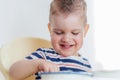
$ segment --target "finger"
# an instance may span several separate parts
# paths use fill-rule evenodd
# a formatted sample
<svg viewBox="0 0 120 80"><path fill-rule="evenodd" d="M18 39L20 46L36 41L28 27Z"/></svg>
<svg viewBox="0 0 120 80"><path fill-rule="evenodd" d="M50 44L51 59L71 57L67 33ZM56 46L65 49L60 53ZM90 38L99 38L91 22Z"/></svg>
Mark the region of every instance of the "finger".
<svg viewBox="0 0 120 80"><path fill-rule="evenodd" d="M59 72L60 68L59 70L59 66L55 65L53 66L51 66L49 70L51 71L49 72Z"/></svg>
<svg viewBox="0 0 120 80"><path fill-rule="evenodd" d="M44 67L43 72L50 72L50 68L48 67Z"/></svg>

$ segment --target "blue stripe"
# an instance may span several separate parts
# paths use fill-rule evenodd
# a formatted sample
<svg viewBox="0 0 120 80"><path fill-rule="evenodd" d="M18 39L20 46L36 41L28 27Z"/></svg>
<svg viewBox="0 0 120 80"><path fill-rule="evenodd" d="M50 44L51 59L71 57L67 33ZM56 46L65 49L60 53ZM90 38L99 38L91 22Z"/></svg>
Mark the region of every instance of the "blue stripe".
<svg viewBox="0 0 120 80"><path fill-rule="evenodd" d="M36 74L35 72L36 78L37 79L41 79L41 77L38 72Z"/></svg>
<svg viewBox="0 0 120 80"><path fill-rule="evenodd" d="M50 60L54 62L60 62L61 61L60 58L51 58L50 56L46 56L47 60Z"/></svg>
<svg viewBox="0 0 120 80"><path fill-rule="evenodd" d="M24 58L31 60L32 59L33 59L31 56L28 56Z"/></svg>
<svg viewBox="0 0 120 80"><path fill-rule="evenodd" d="M84 70L79 69L75 68L71 68L65 67L60 67L60 71L67 71L80 72L87 72Z"/></svg>
<svg viewBox="0 0 120 80"><path fill-rule="evenodd" d="M86 58L83 58L83 60L88 61Z"/></svg>
<svg viewBox="0 0 120 80"><path fill-rule="evenodd" d="M56 54L55 51L45 51L49 54L49 53L53 54Z"/></svg>
<svg viewBox="0 0 120 80"><path fill-rule="evenodd" d="M39 48L35 51L41 51L45 53L45 51L48 55L49 53L53 54L57 54L60 55L56 52L51 48L50 47L51 51L40 48Z"/></svg>
<svg viewBox="0 0 120 80"><path fill-rule="evenodd" d="M37 76L36 79L41 79L41 76Z"/></svg>
<svg viewBox="0 0 120 80"><path fill-rule="evenodd" d="M44 58L36 52L35 52L33 53L32 54L32 55L37 57L38 58Z"/></svg>
<svg viewBox="0 0 120 80"><path fill-rule="evenodd" d="M91 68L91 66L83 63L82 62L70 59L64 59L56 58L52 58L48 56L46 56L47 59L55 62L61 62L59 61L71 63L75 63L86 67Z"/></svg>
<svg viewBox="0 0 120 80"><path fill-rule="evenodd" d="M79 64L85 66L89 68L91 68L91 66L87 64L85 64L79 61L70 59L64 59L60 60L63 62L67 62Z"/></svg>
<svg viewBox="0 0 120 80"><path fill-rule="evenodd" d="M38 48L36 51L43 51L42 48ZM44 49L44 51L45 51L45 50Z"/></svg>

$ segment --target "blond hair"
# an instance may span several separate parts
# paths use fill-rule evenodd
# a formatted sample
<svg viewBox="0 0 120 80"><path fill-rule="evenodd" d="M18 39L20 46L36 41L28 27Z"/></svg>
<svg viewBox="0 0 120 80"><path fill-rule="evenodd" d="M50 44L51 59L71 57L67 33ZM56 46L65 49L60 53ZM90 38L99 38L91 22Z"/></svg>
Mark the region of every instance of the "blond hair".
<svg viewBox="0 0 120 80"><path fill-rule="evenodd" d="M83 0L53 0L50 6L50 11L49 20L50 22L53 15L58 15L56 14L61 13L67 15L68 15L72 13L78 13L76 14L80 15L80 17L84 25L87 23L86 10L87 6L86 8L86 2Z"/></svg>

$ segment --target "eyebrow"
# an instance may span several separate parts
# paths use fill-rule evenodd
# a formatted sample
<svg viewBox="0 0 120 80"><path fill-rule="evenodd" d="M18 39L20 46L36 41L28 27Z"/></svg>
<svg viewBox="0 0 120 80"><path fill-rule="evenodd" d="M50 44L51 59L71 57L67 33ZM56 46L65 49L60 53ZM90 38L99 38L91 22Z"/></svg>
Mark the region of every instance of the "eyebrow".
<svg viewBox="0 0 120 80"><path fill-rule="evenodd" d="M54 28L53 31L63 31L63 29L58 29ZM80 31L81 33L82 29L75 29L73 30L72 31L72 32L76 31Z"/></svg>
<svg viewBox="0 0 120 80"><path fill-rule="evenodd" d="M76 30L71 30L74 31L82 31L82 29L74 29Z"/></svg>
<svg viewBox="0 0 120 80"><path fill-rule="evenodd" d="M57 29L55 28L52 30L57 31L61 31L63 29Z"/></svg>

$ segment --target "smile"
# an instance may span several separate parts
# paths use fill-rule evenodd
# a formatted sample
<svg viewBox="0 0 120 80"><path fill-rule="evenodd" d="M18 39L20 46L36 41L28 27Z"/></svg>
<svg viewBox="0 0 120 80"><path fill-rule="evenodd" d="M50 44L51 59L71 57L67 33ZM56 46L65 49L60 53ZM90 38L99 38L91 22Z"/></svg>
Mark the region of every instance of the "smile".
<svg viewBox="0 0 120 80"><path fill-rule="evenodd" d="M73 47L75 45L67 45L61 44L61 46L60 44L61 48L65 49L69 49Z"/></svg>

